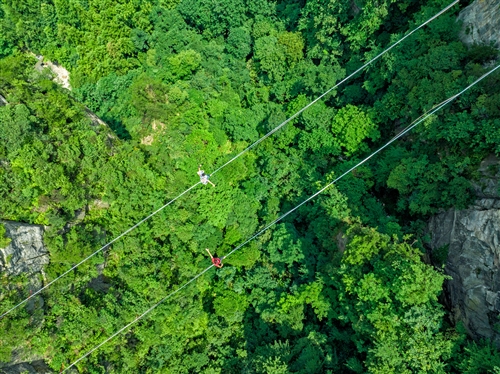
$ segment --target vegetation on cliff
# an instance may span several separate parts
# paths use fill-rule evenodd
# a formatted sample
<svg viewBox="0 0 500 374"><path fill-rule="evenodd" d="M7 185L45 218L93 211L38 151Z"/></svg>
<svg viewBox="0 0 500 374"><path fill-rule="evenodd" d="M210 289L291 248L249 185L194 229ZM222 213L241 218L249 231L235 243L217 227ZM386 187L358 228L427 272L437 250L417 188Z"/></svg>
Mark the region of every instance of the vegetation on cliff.
<svg viewBox="0 0 500 374"><path fill-rule="evenodd" d="M446 1L364 1L360 4L336 1L195 0L0 0L0 93L9 104L0 108L0 218L47 225L45 238L51 257L46 276L51 280L197 181L198 163L209 173L386 47L391 42L444 7ZM477 163L492 151L500 155L500 77L496 74L435 115L410 134L231 257L222 269L208 273L128 331L97 351L79 366L80 372L205 373L337 373L485 372L500 364L497 352L487 345L468 344L462 331L449 325L439 301L444 275L422 261L425 219L442 208L467 206ZM0 321L0 360L9 362L13 348L22 347L45 358L54 371L66 366L210 264L205 247L221 256L351 166L435 104L444 100L485 72L483 64L497 55L490 47L465 48L457 39L456 13L446 13L254 149L212 177L216 187L200 186L52 286L44 295L45 305L31 313L23 309ZM63 89L53 82L50 71L36 72L30 50L70 69L72 92ZM1 313L28 295L28 288L3 278ZM87 117L86 106L110 126L96 125Z"/></svg>

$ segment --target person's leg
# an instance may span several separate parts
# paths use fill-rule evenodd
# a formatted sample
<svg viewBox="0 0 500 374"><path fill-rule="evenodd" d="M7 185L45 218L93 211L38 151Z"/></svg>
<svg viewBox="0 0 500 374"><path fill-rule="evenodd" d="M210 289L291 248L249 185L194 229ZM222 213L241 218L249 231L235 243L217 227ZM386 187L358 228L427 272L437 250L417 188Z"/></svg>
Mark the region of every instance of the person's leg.
<svg viewBox="0 0 500 374"><path fill-rule="evenodd" d="M206 250L209 254L212 259L213 257L208 248L206 248Z"/></svg>
<svg viewBox="0 0 500 374"><path fill-rule="evenodd" d="M215 186L216 185L209 180L207 180L208 184L209 182L214 188Z"/></svg>

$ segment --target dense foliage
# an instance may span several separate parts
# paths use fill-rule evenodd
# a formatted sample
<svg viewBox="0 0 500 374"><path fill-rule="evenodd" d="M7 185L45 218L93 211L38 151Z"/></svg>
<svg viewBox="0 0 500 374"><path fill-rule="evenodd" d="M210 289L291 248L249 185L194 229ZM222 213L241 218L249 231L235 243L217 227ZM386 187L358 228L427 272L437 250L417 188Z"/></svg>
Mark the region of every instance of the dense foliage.
<svg viewBox="0 0 500 374"><path fill-rule="evenodd" d="M0 0L0 93L9 104L0 107L0 218L47 225L45 240L52 258L44 276L51 280L197 181L198 163L209 173L386 47L391 42L444 7L445 1L392 0L349 2L333 1L205 0ZM78 365L80 372L197 373L404 373L485 372L500 364L493 347L466 342L462 330L449 326L438 300L445 276L423 261L422 227L428 216L446 207L468 205L470 184L480 159L492 152L500 154L499 74L486 80L397 143L227 259L222 270L211 271ZM497 56L491 47L467 48L458 41L456 15L449 11L363 72L213 177L216 187L200 186L56 283L30 306L0 321L0 361L9 362L13 348L27 356L44 358L55 371L65 367L210 264L205 247L223 255L354 164L432 106L449 97L486 71L482 64ZM71 92L55 84L48 69L38 73L32 52L64 66L71 72ZM25 280L2 277L1 312L29 294ZM88 115L89 108L110 126L95 124Z"/></svg>

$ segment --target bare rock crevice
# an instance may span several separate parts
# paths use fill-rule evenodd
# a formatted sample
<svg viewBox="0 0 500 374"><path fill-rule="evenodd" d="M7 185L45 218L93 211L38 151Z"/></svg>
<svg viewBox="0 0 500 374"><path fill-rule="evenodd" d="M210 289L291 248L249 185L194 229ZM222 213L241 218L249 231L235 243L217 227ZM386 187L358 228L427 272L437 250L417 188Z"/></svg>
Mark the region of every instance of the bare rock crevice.
<svg viewBox="0 0 500 374"><path fill-rule="evenodd" d="M61 66L57 64L50 61L44 60L43 56L31 54L37 59L37 62L34 69L40 72L45 68L49 68L54 75L54 81L56 82L66 89L71 90L71 86L69 82L70 74L68 70Z"/></svg>
<svg viewBox="0 0 500 374"><path fill-rule="evenodd" d="M38 55L32 53L30 54L38 60L34 67L36 71L41 72L46 68L50 69L53 75L53 80L64 88L68 89L69 91L73 90L70 84L70 72L62 66L58 64L45 59L44 56ZM88 108L84 107L85 114L91 121L92 125L97 126L103 126L107 128L109 127L105 122ZM1 104L1 98L0 100L0 106Z"/></svg>

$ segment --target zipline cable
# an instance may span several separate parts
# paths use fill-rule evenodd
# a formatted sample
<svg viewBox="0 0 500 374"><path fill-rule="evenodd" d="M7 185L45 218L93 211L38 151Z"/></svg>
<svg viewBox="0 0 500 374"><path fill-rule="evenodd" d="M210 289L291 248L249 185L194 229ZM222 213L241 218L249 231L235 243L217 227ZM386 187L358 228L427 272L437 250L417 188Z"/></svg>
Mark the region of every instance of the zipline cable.
<svg viewBox="0 0 500 374"><path fill-rule="evenodd" d="M349 169L331 182L326 185L314 194L278 218L267 225L261 230L241 244L228 253L224 258L226 258L257 237L267 230L272 226L320 194L348 174L366 162L374 156L386 148L395 141L410 131L419 124L421 123L433 114L441 109L449 103L471 88L496 70L500 68L500 64L483 75L464 89L430 110L426 115L415 121L415 123L399 133L384 145L375 151L367 157Z"/></svg>
<svg viewBox="0 0 500 374"><path fill-rule="evenodd" d="M174 202L202 182L198 182L187 189L176 197L171 200L146 217L100 248L60 275L35 292L33 292L30 296L19 303L4 313L0 316L0 320L8 314L16 309L49 287L54 283L76 268L108 247L113 243L133 230L150 218Z"/></svg>
<svg viewBox="0 0 500 374"><path fill-rule="evenodd" d="M438 111L492 73L500 68L500 64L480 77L464 89L427 112L427 114L414 121L414 124L408 127L367 157L326 185L314 194L284 214L267 225L251 237L236 247L222 258L226 258L259 236L287 216L323 192L352 171L366 162L374 156L386 148L395 141L410 131L419 124ZM140 320L165 301L176 294L201 276L215 265L212 264L190 280L177 289L166 296L151 307L146 311L132 321L86 353L61 372L66 371L85 358L129 327Z"/></svg>
<svg viewBox="0 0 500 374"><path fill-rule="evenodd" d="M438 17L459 2L459 0L452 1L453 2L396 42L373 58L348 76L304 107L275 128L257 140L220 167L214 171L209 175L213 175L231 163L280 129L307 109L332 91L378 59L415 32ZM147 220L199 184L200 182L192 186L175 198L145 218L137 224L133 226L104 246L93 253L37 291L0 316L0 320L13 311L47 288L55 282L85 262L117 240L125 235Z"/></svg>
<svg viewBox="0 0 500 374"><path fill-rule="evenodd" d="M430 109L416 119L403 129L399 133L404 132L417 121L421 118L427 114L431 111L439 106L446 105L448 102L453 101L454 97L453 96L445 100L440 103L435 105Z"/></svg>
<svg viewBox="0 0 500 374"><path fill-rule="evenodd" d="M212 264L186 283L162 299L122 328L88 352L62 371L63 373L72 367L105 344L126 329L141 319L169 298L171 297L193 282L210 269L215 265Z"/></svg>
<svg viewBox="0 0 500 374"><path fill-rule="evenodd" d="M460 1L456 0L439 12L393 44L370 60L355 71L322 94L308 104L283 122L275 128L263 136L231 159L210 174L213 175L251 149L276 132L288 123L328 94L332 91L377 60L392 49L414 33L438 17Z"/></svg>

